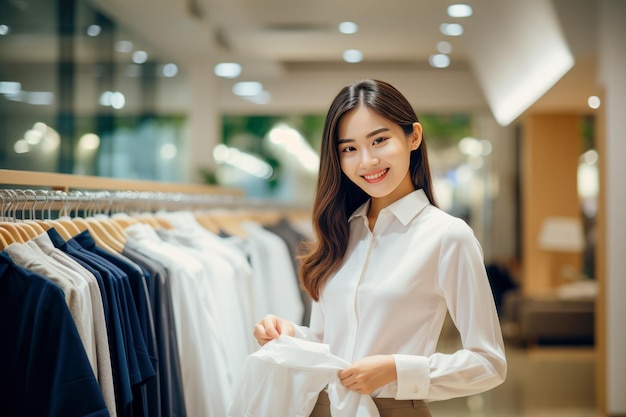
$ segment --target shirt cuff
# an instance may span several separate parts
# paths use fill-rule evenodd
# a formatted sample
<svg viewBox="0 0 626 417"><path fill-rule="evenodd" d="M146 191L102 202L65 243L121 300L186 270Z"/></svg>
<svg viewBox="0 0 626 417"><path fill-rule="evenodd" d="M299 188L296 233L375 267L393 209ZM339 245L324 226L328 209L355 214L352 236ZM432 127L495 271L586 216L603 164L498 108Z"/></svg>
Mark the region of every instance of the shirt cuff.
<svg viewBox="0 0 626 417"><path fill-rule="evenodd" d="M428 358L423 356L394 354L393 356L396 364L397 380L397 392L395 398L397 400L414 400L427 399L430 381L430 364Z"/></svg>

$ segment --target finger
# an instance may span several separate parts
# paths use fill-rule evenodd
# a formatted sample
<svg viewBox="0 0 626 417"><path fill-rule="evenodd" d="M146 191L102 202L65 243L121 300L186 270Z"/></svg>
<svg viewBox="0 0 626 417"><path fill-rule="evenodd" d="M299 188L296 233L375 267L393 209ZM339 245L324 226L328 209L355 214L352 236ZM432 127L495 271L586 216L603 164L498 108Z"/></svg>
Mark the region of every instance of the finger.
<svg viewBox="0 0 626 417"><path fill-rule="evenodd" d="M280 336L280 332L272 325L269 326L265 328L267 335L273 339L275 339L279 337Z"/></svg>
<svg viewBox="0 0 626 417"><path fill-rule="evenodd" d="M361 391L361 387L360 386L357 382L353 381L352 383L346 384L344 386L349 389L357 392Z"/></svg>
<svg viewBox="0 0 626 417"><path fill-rule="evenodd" d="M344 380L339 382L346 388L354 390L356 387L356 382L351 380Z"/></svg>
<svg viewBox="0 0 626 417"><path fill-rule="evenodd" d="M257 340L260 346L264 346L267 343L275 339L267 338L262 338Z"/></svg>
<svg viewBox="0 0 626 417"><path fill-rule="evenodd" d="M266 332L264 327L260 324L256 324L254 328L253 335L258 339L266 336Z"/></svg>
<svg viewBox="0 0 626 417"><path fill-rule="evenodd" d="M351 375L341 378L340 379L340 383L345 386L347 387L356 383L356 379Z"/></svg>
<svg viewBox="0 0 626 417"><path fill-rule="evenodd" d="M343 380L351 376L353 373L351 369L347 368L338 372L338 377L342 380Z"/></svg>

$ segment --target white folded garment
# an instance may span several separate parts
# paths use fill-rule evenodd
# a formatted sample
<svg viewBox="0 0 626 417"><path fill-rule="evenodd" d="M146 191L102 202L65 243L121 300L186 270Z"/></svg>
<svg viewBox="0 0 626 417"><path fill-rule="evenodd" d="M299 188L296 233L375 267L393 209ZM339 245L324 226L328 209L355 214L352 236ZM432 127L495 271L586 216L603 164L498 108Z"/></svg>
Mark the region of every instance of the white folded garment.
<svg viewBox="0 0 626 417"><path fill-rule="evenodd" d="M339 381L337 372L349 366L348 362L332 354L328 345L285 336L280 336L246 358L242 377L236 389L234 400L230 408L229 417L308 417L314 408L319 393L326 387L331 405L331 416L336 417L381 417L371 397L345 388Z"/></svg>

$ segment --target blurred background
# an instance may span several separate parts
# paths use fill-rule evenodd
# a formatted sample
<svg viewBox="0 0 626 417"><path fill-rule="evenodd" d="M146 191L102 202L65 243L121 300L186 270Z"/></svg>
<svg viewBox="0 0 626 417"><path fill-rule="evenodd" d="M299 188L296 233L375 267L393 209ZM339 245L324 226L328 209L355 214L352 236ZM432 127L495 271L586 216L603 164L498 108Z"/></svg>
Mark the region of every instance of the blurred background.
<svg viewBox="0 0 626 417"><path fill-rule="evenodd" d="M391 0L383 2L347 0L0 0L0 169L48 172L182 183L202 183L242 189L248 198L296 208L309 207L313 199L322 126L328 105L340 88L358 78L378 78L392 83L408 97L424 126L438 200L443 209L468 221L481 242L507 342L519 349L521 364L497 403L498 415L519 415L505 407L533 412L522 415L626 415L626 362L624 358L626 311L618 297L625 294L623 249L626 245L623 187L625 146L623 138L626 90L625 2L616 0L473 0L460 3L438 0ZM485 400L473 400L439 415L485 415ZM550 380L555 397L530 389L536 380ZM541 374L529 374L528 360Z"/></svg>

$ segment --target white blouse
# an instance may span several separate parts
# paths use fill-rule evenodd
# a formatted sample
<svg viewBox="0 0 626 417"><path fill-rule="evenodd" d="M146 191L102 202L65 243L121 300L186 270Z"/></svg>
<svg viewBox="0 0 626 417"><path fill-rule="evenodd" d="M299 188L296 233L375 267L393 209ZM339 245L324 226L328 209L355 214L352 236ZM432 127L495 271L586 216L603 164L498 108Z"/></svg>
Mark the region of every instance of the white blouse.
<svg viewBox="0 0 626 417"><path fill-rule="evenodd" d="M423 190L417 190L381 210L372 233L368 227L367 212L369 201L358 208L350 218L350 236L344 262L323 288L319 302L313 303L310 327L297 326L296 337L328 344L332 353L350 362L372 355L394 354L398 379L380 389L372 395L381 398L439 400L476 394L497 386L505 379L507 366L501 330L485 268L482 250L470 227L462 220L454 217L430 204ZM450 354L435 352L447 310L461 335L462 349Z"/></svg>

